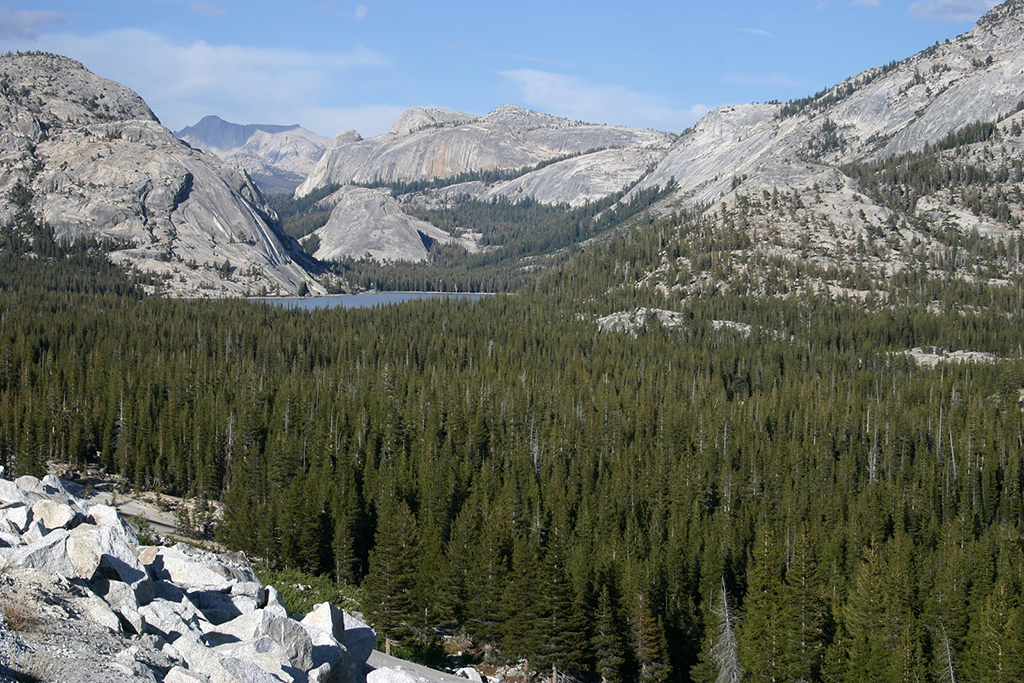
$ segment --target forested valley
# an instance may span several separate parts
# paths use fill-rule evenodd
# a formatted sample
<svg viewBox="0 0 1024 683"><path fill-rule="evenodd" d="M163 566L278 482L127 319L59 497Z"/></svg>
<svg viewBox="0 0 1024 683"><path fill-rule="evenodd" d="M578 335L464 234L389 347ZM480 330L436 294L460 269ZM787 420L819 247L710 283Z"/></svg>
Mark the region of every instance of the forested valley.
<svg viewBox="0 0 1024 683"><path fill-rule="evenodd" d="M97 464L135 487L223 502L217 540L273 570L292 569L329 578L351 595L378 630L412 656L429 657L443 635L464 635L488 663L526 660L527 669L613 683L676 681L1015 681L1024 679L1024 455L1022 282L993 286L907 274L889 283L899 296L842 301L816 295L762 296L738 287L696 290L681 302L644 277L669 253L688 257L692 273L727 267L730 233L711 234L696 218L677 216L582 249L562 266L528 279L517 291L473 302L433 300L375 309L298 311L256 301L189 301L142 298L106 266L101 247L46 245L46 234L4 243L4 272L26 274L0 291L0 463L16 474L39 474L53 461L73 470ZM632 334L598 332L597 317L643 307L681 311L682 325L671 328L652 322ZM988 352L992 362L921 366L907 352L916 346Z"/></svg>

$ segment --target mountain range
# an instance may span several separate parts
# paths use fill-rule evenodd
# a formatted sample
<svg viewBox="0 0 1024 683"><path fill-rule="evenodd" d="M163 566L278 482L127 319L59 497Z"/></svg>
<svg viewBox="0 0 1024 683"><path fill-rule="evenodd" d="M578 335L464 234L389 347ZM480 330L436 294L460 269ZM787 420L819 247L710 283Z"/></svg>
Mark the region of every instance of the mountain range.
<svg viewBox="0 0 1024 683"><path fill-rule="evenodd" d="M803 100L720 107L680 135L567 120L506 104L483 116L440 109L409 109L386 134L367 139L347 130L330 142L297 126L236 125L211 116L175 135L160 125L142 99L124 87L94 75L72 59L42 54L8 55L0 59L3 141L0 160L0 188L6 197L19 182L32 190L31 208L64 239L83 234L122 242L111 258L164 277L163 291L186 296L323 290L303 264L315 269L283 227L257 183L274 188L304 178L294 192L324 218L294 234L319 261L371 258L381 262L426 261L434 244L459 245L469 253L500 250L503 244L467 225L437 224L433 216L472 201L513 205L524 200L569 210L618 196L624 203L653 188L672 189L644 214L650 220L694 213L718 231L740 228L764 255L813 264L820 271L805 286L845 289L825 270L856 266L881 279L951 247L945 228L1007 239L1017 235L1022 198L1013 192L1016 180L998 171L1019 163L1024 74L1024 1L1009 0L982 17L972 31L937 44L909 58L870 69ZM866 191L886 161L924 153L978 122L994 125L986 139L965 139L930 162L948 170L965 163L1001 179L958 191L947 183L916 190L912 206L898 206L885 191ZM681 296L706 280L683 258L667 260L658 277ZM11 225L16 208L8 201L2 209L3 220ZM980 210L978 194L1005 209ZM750 269L741 266L719 284Z"/></svg>

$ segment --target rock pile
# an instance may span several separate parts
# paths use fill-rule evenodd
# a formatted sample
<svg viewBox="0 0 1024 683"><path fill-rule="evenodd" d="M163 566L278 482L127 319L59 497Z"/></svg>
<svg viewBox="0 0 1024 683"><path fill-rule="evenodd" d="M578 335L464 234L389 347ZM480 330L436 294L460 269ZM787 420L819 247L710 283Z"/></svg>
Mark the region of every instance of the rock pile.
<svg viewBox="0 0 1024 683"><path fill-rule="evenodd" d="M7 578L26 572L42 573L76 591L77 613L114 633L134 638L162 655L163 666L151 664L157 657L132 657L131 647L116 656L131 659L143 675L132 680L163 680L175 683L202 681L213 683L240 683L305 682L358 683L364 680L364 668L377 636L366 624L328 603L320 604L299 620L289 615L276 588L262 585L250 568L229 558L180 543L172 547L141 546L136 535L111 506L91 504L72 491L77 487L50 474L41 480L31 476L5 480L0 467L0 560Z"/></svg>

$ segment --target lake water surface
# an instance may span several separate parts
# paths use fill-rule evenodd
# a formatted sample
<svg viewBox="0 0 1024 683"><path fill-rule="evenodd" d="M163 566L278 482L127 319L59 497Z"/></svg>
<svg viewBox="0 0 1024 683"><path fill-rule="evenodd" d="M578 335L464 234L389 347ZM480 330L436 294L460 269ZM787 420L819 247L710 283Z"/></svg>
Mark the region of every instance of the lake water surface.
<svg viewBox="0 0 1024 683"><path fill-rule="evenodd" d="M373 292L353 295L340 295L300 298L267 299L267 301L290 308L298 308L306 310L341 307L348 308L362 308L404 303L409 301L426 299L447 298L467 299L472 301L476 301L490 294L472 293L432 292Z"/></svg>

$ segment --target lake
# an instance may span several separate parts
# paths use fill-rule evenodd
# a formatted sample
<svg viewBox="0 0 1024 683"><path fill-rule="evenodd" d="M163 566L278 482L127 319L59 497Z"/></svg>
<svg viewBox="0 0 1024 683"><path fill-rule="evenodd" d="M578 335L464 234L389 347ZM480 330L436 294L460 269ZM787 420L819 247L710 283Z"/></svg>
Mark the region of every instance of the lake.
<svg viewBox="0 0 1024 683"><path fill-rule="evenodd" d="M265 301L291 308L298 308L306 310L341 307L348 308L363 308L403 303L415 300L446 298L466 299L476 301L491 294L473 293L433 292L372 292L353 295L340 295L300 298L265 299Z"/></svg>

